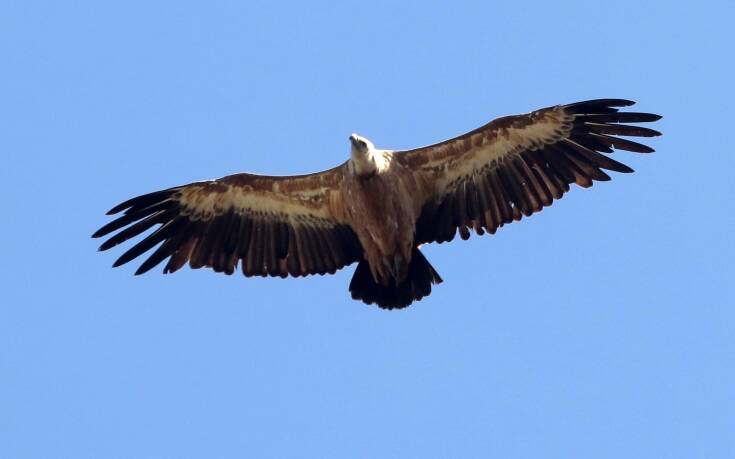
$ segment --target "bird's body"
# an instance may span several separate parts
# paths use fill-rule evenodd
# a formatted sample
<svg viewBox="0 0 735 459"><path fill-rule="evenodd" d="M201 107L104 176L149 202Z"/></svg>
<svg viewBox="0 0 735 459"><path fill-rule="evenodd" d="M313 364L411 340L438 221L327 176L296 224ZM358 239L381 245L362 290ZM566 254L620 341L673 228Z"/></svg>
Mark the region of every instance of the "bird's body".
<svg viewBox="0 0 735 459"><path fill-rule="evenodd" d="M624 124L655 121L661 117L647 113L619 112L616 107L633 105L629 100L601 99L538 110L529 114L500 118L476 130L441 143L407 151L380 150L360 135L350 135L351 149L348 161L334 169L304 176L276 177L240 174L168 189L133 198L112 209L109 213L126 212L94 234L94 238L120 230L100 247L104 251L157 225L161 226L121 256L114 266L122 264L161 244L138 269L139 274L168 259L164 272L174 272L188 262L192 268L209 267L231 275L239 263L244 274L281 277L331 273L354 262L359 262L349 288L354 298L386 308L402 308L430 293L432 285L443 281L417 248L423 243L451 241L457 232L466 240L472 230L481 235L541 210L568 191L571 182L589 188L594 180L610 180L602 169L632 173L631 169L603 154L618 149L646 153L654 149L615 136L655 136L658 131Z"/></svg>
<svg viewBox="0 0 735 459"><path fill-rule="evenodd" d="M393 153L388 151L377 151L373 152L368 150L367 154L375 154L376 158L381 164L373 172L362 173L353 165L356 161L354 153L347 170L342 189L344 211L346 219L355 231L364 250L365 257L375 280L384 285L388 285L391 279L400 282L405 278L412 253L415 225L421 210L421 199L416 199L426 194L426 190L417 182L409 169L393 159Z"/></svg>

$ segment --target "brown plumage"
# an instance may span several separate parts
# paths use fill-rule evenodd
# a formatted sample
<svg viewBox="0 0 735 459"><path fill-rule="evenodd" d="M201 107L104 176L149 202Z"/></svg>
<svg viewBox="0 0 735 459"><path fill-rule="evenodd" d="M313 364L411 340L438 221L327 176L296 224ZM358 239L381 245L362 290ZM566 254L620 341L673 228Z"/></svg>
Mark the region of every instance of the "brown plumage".
<svg viewBox="0 0 735 459"><path fill-rule="evenodd" d="M650 154L650 147L617 136L651 137L661 135L655 130L623 123L655 122L660 116L647 113L619 112L617 108L633 105L632 100L600 99L546 108L522 115L499 118L471 132L437 144L406 151L379 150L361 136L351 135L351 158L332 170L302 176L272 177L244 173L150 193L125 201L107 214L123 214L94 233L95 238L114 234L99 247L104 251L156 227L153 231L122 254L113 266L124 264L155 248L135 273L141 274L168 260L162 271L173 273L188 263L192 268L208 267L232 275L239 267L245 276L303 276L330 273L359 261L349 288L353 298L388 309L405 307L429 294L442 279L417 248L420 244L452 241L457 233L466 240L472 232L494 234L500 227L542 210L564 195L573 183L587 189L596 181L611 180L604 170L629 173L632 169L604 154L617 149Z"/></svg>

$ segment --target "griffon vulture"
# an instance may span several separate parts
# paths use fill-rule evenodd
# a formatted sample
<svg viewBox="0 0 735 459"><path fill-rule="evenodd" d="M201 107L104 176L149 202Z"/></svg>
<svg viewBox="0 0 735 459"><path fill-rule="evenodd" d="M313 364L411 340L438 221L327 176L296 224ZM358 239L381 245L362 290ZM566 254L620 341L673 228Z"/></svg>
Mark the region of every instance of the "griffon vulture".
<svg viewBox="0 0 735 459"><path fill-rule="evenodd" d="M466 240L472 232L494 234L499 227L532 215L560 198L575 184L588 189L594 182L611 180L604 170L627 173L633 169L607 156L615 149L641 153L653 153L654 149L618 136L660 136L656 130L628 124L657 121L661 116L637 112L622 112L617 109L635 104L623 99L600 99L544 108L527 114L502 117L461 136L429 146L403 151L377 149L367 138L352 134L350 159L333 169L308 175L275 177L243 173L166 189L129 199L109 210L108 214L123 214L94 233L95 238L115 233L99 247L105 251L156 226L158 227L120 256L113 266L118 267L155 248L135 273L141 275L167 259L163 273L173 273L188 263L191 268L207 267L232 275L238 268L247 276L304 276L331 273L353 263L358 263L349 287L352 298L387 309L402 308L426 296L443 280L418 249L421 244L452 241L457 233Z"/></svg>

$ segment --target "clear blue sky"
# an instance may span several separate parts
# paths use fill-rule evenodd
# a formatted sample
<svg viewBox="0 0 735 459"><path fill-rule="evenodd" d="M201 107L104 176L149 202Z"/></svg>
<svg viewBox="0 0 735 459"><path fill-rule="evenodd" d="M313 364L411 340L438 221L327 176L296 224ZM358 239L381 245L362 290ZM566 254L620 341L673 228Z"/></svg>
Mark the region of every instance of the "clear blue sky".
<svg viewBox="0 0 735 459"><path fill-rule="evenodd" d="M733 290L734 185L732 3L640 1L526 2L326 2L64 2L11 0L0 7L0 178L3 184L0 331L0 456L4 458L320 457L681 458L735 458L735 301ZM430 297L404 311L386 312L348 299L350 268L330 277L290 280L228 277L201 270L133 277L134 266L110 269L120 250L98 254L91 232L108 221L103 212L127 197L162 188L242 171L270 174L303 173L330 167L348 158L348 134L358 131L384 148L409 148L457 135L497 116L599 96L638 99L637 109L664 114L653 155L615 154L637 170L586 190L576 189L543 213L484 237L424 249L445 280Z"/></svg>

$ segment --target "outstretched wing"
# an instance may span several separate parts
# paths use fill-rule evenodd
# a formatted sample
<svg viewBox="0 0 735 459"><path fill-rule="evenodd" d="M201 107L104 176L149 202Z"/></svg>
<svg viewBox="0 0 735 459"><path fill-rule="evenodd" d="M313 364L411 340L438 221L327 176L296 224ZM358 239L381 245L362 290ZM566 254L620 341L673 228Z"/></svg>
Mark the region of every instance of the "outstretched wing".
<svg viewBox="0 0 735 459"><path fill-rule="evenodd" d="M175 272L188 262L192 268L211 267L216 271L232 274L239 263L245 276L297 276L332 273L362 257L362 249L357 237L349 225L337 217L341 199L341 185L344 166L329 171L303 176L278 177L238 174L211 181L198 182L151 193L128 200L110 210L107 214L125 213L93 234L95 238L119 231L101 245L100 250L107 250L158 225L157 229L133 246L114 263L115 268L128 262L161 244L140 266L135 274L142 274L167 259L163 273Z"/></svg>
<svg viewBox="0 0 735 459"><path fill-rule="evenodd" d="M619 112L617 108L633 105L633 101L617 99L599 99L541 109L528 114L499 118L480 128L456 138L437 144L396 154L395 158L432 185L416 227L416 243L452 241L458 229L462 239L468 239L472 228L478 234L493 233L503 225L540 211L567 192L571 183L587 188L595 181L611 180L603 169L626 173L633 169L601 153L612 153L614 149L643 153L653 152L653 148L616 136L659 136L659 131L624 123L656 122L661 116L647 113Z"/></svg>

